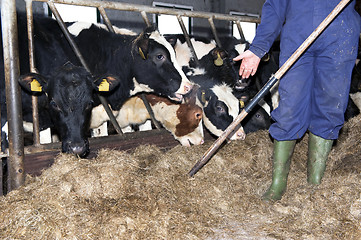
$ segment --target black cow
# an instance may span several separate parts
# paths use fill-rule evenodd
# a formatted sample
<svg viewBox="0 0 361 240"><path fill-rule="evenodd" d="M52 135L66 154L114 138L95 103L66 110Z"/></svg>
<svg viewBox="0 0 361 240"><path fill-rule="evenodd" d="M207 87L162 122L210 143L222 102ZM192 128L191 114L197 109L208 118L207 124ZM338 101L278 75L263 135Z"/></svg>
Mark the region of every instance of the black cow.
<svg viewBox="0 0 361 240"><path fill-rule="evenodd" d="M44 116L40 118L40 129L54 127L62 142L62 151L76 154L82 157L86 156L89 152L88 134L90 115L94 104L93 97L94 89L98 87L94 83L94 78L84 68L75 66L71 63L67 63L62 67L53 72L48 78L41 75L32 73L20 76L19 82L26 93L22 94L24 119L31 117L30 95L28 93L46 93L39 97L39 112ZM103 79L115 79L115 76L107 76L100 78Z"/></svg>

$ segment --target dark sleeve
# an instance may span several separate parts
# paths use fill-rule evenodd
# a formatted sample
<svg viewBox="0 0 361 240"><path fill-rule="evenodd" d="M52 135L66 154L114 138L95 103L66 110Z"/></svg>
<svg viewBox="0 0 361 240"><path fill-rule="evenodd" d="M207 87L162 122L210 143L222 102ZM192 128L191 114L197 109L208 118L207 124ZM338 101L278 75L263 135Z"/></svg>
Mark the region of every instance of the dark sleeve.
<svg viewBox="0 0 361 240"><path fill-rule="evenodd" d="M261 58L268 52L273 43L280 33L285 20L288 0L267 0L264 4L262 10L261 22L257 28L256 35L251 44L249 50Z"/></svg>

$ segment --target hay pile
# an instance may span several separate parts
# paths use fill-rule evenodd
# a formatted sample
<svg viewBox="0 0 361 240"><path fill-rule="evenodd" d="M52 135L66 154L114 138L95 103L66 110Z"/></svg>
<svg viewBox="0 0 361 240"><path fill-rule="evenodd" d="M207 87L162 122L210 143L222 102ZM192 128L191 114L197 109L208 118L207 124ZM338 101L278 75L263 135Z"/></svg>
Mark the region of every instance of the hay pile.
<svg viewBox="0 0 361 240"><path fill-rule="evenodd" d="M306 181L307 135L296 146L289 177L288 189L282 200L275 203L263 202L260 198L270 184L272 164L272 143L266 131L250 134L246 140L228 143L213 157L211 161L191 179L186 174L212 143L189 148L178 146L165 153L153 146L141 146L132 153L108 150L102 150L95 159L81 159L67 155L59 155L52 167L44 171L40 177L27 177L27 185L0 198L0 239L7 239L361 239L361 116L357 116L346 124L337 144L331 152L327 169L322 184L317 187L309 186Z"/></svg>

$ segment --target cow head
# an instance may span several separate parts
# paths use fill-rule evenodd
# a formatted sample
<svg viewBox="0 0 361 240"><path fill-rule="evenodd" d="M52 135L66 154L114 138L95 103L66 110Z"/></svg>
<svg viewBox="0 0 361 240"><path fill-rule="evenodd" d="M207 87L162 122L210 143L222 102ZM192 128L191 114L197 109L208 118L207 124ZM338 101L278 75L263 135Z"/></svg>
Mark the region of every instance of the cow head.
<svg viewBox="0 0 361 240"><path fill-rule="evenodd" d="M196 90L199 87L195 86L190 93L184 96L184 100L181 104L177 104L169 100L169 99L152 94L145 94L146 98L151 105L154 113L155 118L169 131L170 131L175 138L184 146L197 145L204 143L204 138L202 120L202 109L196 105Z"/></svg>
<svg viewBox="0 0 361 240"><path fill-rule="evenodd" d="M183 95L190 91L192 85L186 77L178 63L177 63L174 50L170 44L159 32L151 28L148 28L134 40L133 47L134 63L132 67L136 81L139 85L146 85L148 89L168 97L173 100L180 102Z"/></svg>
<svg viewBox="0 0 361 240"><path fill-rule="evenodd" d="M223 132L235 119L241 111L241 105L238 99L234 95L231 87L225 84L221 84L215 83L213 79L209 79L209 78L203 75L191 76L191 80L200 85L201 86L197 94L197 103L203 110L203 121L206 128L213 134L219 137ZM242 127L240 125L231 137L231 140L244 139L245 137L245 133Z"/></svg>
<svg viewBox="0 0 361 240"><path fill-rule="evenodd" d="M89 125L90 115L93 105L93 96L94 86L92 76L83 68L74 66L69 62L47 77L37 74L32 73L21 76L19 80L20 85L25 89L32 92L45 93L47 97L47 108L56 131L59 135L62 142L62 152L71 153L84 157L89 153L89 145L87 137Z"/></svg>

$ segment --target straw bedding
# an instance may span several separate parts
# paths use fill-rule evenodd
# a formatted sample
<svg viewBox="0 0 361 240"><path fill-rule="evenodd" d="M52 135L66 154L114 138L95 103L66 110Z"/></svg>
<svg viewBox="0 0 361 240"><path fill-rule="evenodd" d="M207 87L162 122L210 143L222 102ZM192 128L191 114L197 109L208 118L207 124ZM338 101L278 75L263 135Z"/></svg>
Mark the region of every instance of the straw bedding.
<svg viewBox="0 0 361 240"><path fill-rule="evenodd" d="M53 166L46 170L38 177L27 176L27 185L0 198L0 239L7 239L361 239L361 122L361 116L357 116L349 121L344 127L337 143L332 149L322 185L315 187L308 185L306 179L307 135L297 144L292 161L287 190L282 200L274 203L261 201L261 196L270 184L272 167L272 143L266 130L247 135L246 141L237 141L231 142L222 147L206 166L197 173L194 178L188 178L187 173L213 142L207 142L201 146L186 147L178 146L166 152L162 151L154 146L142 146L131 152L124 152L106 149L100 151L95 159L80 159L70 155L61 154L57 157Z"/></svg>

